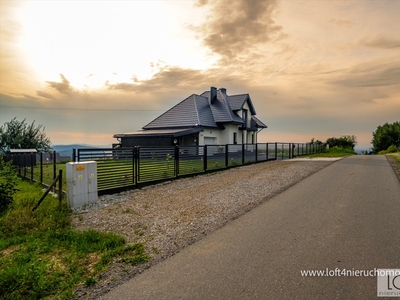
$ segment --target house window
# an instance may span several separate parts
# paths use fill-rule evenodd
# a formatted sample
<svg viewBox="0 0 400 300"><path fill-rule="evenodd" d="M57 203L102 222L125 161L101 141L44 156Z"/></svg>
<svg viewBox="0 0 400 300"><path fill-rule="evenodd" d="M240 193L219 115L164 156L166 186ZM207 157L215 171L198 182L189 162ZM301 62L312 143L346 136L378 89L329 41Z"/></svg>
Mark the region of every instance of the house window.
<svg viewBox="0 0 400 300"><path fill-rule="evenodd" d="M251 137L251 143L254 144L254 134L252 134Z"/></svg>
<svg viewBox="0 0 400 300"><path fill-rule="evenodd" d="M237 144L237 134L235 131L233 134L233 143L236 144Z"/></svg>

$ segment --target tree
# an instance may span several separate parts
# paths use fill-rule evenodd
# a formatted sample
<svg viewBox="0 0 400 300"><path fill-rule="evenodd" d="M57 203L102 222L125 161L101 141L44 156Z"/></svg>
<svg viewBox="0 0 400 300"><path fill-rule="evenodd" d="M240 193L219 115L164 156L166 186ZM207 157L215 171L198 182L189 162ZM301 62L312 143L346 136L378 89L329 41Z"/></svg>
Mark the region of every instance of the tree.
<svg viewBox="0 0 400 300"><path fill-rule="evenodd" d="M315 138L312 138L310 142L310 144L314 144L321 145L323 144L323 142L319 140L315 140Z"/></svg>
<svg viewBox="0 0 400 300"><path fill-rule="evenodd" d="M329 148L338 147L355 149L354 148L357 143L356 138L354 135L347 135L345 136L341 136L340 138L332 137L327 139L326 142L329 146Z"/></svg>
<svg viewBox="0 0 400 300"><path fill-rule="evenodd" d="M14 117L10 122L6 122L5 124L0 127L0 152L6 153L11 149L35 149L39 151L47 152L51 150L51 143L50 138L46 135L45 131L45 127L42 125L35 126L35 121L28 125L25 118L23 121L19 121Z"/></svg>
<svg viewBox="0 0 400 300"><path fill-rule="evenodd" d="M371 142L372 143L374 152L378 152L383 150L387 150L391 145L393 145L399 148L400 146L400 122L397 121L391 124L386 123L377 127L376 131L373 132L373 138Z"/></svg>

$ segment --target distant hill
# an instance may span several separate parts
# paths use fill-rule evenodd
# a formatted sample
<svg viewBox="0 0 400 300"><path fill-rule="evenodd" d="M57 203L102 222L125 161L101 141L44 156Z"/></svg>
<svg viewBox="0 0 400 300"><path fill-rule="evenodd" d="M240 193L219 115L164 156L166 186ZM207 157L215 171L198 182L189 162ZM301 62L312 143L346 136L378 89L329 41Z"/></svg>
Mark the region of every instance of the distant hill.
<svg viewBox="0 0 400 300"><path fill-rule="evenodd" d="M73 148L74 149L94 148L111 148L111 145L107 145L101 146L97 145L79 144L69 144L65 145L54 145L52 146L53 150L61 154L59 155L62 156L67 156L72 157Z"/></svg>

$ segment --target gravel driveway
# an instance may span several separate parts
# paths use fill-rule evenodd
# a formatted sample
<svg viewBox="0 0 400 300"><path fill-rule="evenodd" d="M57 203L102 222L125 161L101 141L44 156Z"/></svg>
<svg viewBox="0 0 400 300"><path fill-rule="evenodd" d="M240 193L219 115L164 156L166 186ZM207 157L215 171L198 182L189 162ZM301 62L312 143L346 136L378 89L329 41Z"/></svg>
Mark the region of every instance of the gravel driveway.
<svg viewBox="0 0 400 300"><path fill-rule="evenodd" d="M208 234L223 226L229 221L237 218L258 205L278 194L308 176L332 163L335 160L316 160L301 160L273 161L244 166L218 172L173 181L137 190L133 190L117 194L100 196L97 202L75 211L73 218L74 227L81 230L92 229L120 234L126 238L129 243L143 242L152 258L150 262L144 265L136 266L131 266L121 263L113 263L110 268L100 279L96 286L89 288L79 287L76 291L77 298L94 299L119 284L134 276L145 269L169 257Z"/></svg>

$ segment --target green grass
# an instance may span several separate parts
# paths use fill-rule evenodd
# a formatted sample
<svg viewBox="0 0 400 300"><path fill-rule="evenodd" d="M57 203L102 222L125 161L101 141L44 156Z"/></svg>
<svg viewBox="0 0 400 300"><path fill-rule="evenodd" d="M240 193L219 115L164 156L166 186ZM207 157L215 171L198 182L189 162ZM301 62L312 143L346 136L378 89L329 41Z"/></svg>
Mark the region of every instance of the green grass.
<svg viewBox="0 0 400 300"><path fill-rule="evenodd" d="M326 150L328 151L321 153L312 154L301 156L299 157L311 157L309 158L318 157L342 157L354 155L358 155L357 154L354 150L350 148L335 147L331 148Z"/></svg>
<svg viewBox="0 0 400 300"><path fill-rule="evenodd" d="M52 182L54 177L54 168L52 163L44 163L42 168L43 170L43 175L42 179L44 184L50 185ZM64 171L63 172L63 190L66 190L66 163L57 163L56 166L56 173L55 175L57 176L60 170ZM33 167L33 178L36 182L40 182L40 171L41 173L40 163L37 164L37 165ZM26 177L30 179L31 177L31 169L29 166L26 171ZM24 171L22 169L21 171L21 175L24 175Z"/></svg>
<svg viewBox="0 0 400 300"><path fill-rule="evenodd" d="M42 188L29 182L20 180L18 185L19 192L15 195L12 207L0 217L0 281L1 299L63 299L72 297L74 287L81 284L88 286L96 284L98 277L107 267L111 261L117 260L132 264L146 263L150 258L146 253L143 244L127 245L123 237L110 233L103 233L92 230L82 231L76 231L72 228L70 220L70 212L65 202L60 206L57 198L48 195L36 211L32 213L32 208L43 193Z"/></svg>
<svg viewBox="0 0 400 300"><path fill-rule="evenodd" d="M398 152L389 154L386 155L392 166L394 170L400 179L400 152Z"/></svg>
<svg viewBox="0 0 400 300"><path fill-rule="evenodd" d="M388 155L394 159L399 165L400 163L400 152L395 153L387 154Z"/></svg>

